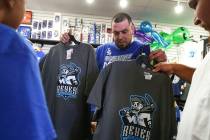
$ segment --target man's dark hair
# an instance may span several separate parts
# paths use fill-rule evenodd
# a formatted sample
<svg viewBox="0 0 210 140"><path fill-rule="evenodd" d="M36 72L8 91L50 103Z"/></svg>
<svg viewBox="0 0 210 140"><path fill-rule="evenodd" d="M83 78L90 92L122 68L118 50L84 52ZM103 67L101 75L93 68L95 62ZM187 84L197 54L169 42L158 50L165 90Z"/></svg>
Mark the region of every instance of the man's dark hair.
<svg viewBox="0 0 210 140"><path fill-rule="evenodd" d="M116 14L112 19L112 22L118 23L123 21L127 19L130 25L131 22L132 24L132 20L130 16L126 13L120 13Z"/></svg>

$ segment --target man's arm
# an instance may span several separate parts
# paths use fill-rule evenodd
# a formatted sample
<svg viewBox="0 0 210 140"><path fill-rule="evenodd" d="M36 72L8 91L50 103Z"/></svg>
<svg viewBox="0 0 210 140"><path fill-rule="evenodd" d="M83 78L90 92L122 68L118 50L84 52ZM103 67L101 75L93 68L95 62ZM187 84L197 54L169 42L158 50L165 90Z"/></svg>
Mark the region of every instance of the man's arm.
<svg viewBox="0 0 210 140"><path fill-rule="evenodd" d="M162 63L158 63L160 64L156 64L154 67L154 70L152 71L159 72L164 72L168 74L174 74L181 78L182 79L190 83L191 83L193 74L195 70L194 68L189 67L185 65L179 64L172 64Z"/></svg>

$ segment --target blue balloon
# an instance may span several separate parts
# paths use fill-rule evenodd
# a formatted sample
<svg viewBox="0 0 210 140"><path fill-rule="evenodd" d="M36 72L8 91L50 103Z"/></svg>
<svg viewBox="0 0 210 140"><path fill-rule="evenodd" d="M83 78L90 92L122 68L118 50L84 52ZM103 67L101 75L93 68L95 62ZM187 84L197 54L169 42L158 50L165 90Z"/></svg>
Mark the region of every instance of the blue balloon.
<svg viewBox="0 0 210 140"><path fill-rule="evenodd" d="M140 25L140 31L142 31L144 33L151 33L152 38L156 41L162 46L165 48L169 45L169 43L165 41L161 35L152 29L152 24L148 21L143 21Z"/></svg>
<svg viewBox="0 0 210 140"><path fill-rule="evenodd" d="M140 25L140 31L142 31L144 33L148 33L153 31L152 28L152 24L148 21L143 21Z"/></svg>

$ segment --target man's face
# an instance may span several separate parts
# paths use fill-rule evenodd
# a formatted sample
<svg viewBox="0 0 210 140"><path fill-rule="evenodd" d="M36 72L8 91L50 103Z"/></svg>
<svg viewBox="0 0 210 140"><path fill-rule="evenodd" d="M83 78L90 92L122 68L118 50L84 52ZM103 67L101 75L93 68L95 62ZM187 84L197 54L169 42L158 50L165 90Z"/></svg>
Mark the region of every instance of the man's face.
<svg viewBox="0 0 210 140"><path fill-rule="evenodd" d="M118 46L116 47L122 48L126 48L131 41L132 39L133 30L133 26L132 23L129 24L128 20L124 20L124 21L117 23L113 22L112 25L112 30L115 43Z"/></svg>
<svg viewBox="0 0 210 140"><path fill-rule="evenodd" d="M209 13L210 9L210 0L189 0L189 6L193 9L195 9L195 18L194 23L195 25L199 25L205 29L205 30L210 31L210 11Z"/></svg>

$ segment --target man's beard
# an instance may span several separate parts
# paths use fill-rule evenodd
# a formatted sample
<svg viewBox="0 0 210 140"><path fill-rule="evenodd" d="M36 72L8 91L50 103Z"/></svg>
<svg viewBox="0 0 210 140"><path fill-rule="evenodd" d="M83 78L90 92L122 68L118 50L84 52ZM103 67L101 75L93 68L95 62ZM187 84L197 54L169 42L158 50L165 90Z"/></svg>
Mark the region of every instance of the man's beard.
<svg viewBox="0 0 210 140"><path fill-rule="evenodd" d="M121 49L127 49L128 48L128 44L124 43L116 43L117 47Z"/></svg>

